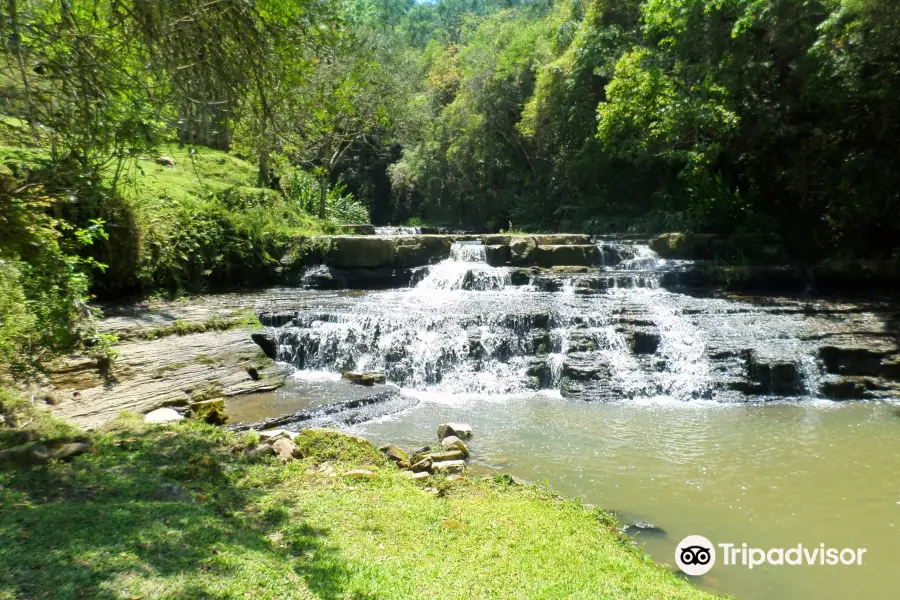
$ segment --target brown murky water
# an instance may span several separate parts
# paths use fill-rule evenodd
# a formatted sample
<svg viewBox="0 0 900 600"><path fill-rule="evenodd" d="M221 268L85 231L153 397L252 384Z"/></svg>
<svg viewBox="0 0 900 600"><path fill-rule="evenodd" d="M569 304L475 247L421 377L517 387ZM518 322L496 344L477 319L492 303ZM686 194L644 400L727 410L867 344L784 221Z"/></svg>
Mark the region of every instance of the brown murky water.
<svg viewBox="0 0 900 600"><path fill-rule="evenodd" d="M394 443L411 448L434 442L437 423L460 420L474 425L476 435L470 444L473 470L506 472L621 514L623 521L646 520L664 529L666 536L638 536L637 540L656 561L674 567L675 544L688 535L699 534L713 541L766 549L797 547L867 548L861 566L726 566L719 563L707 574L694 580L699 587L741 598L778 599L889 599L899 597L900 571L895 566L900 550L900 408L888 403L842 403L815 401L775 404L724 404L711 401L681 402L660 400L611 404L574 402L543 394L486 397L414 392L422 401L415 409L354 428L377 443ZM252 420L344 399L351 388L331 376L315 375L296 379L278 393L232 399L229 406L236 420Z"/></svg>
<svg viewBox="0 0 900 600"><path fill-rule="evenodd" d="M705 588L746 599L892 599L900 596L900 472L900 387L885 379L877 401L840 403L823 400L822 388L836 375L822 367L821 349L825 344L895 355L898 317L891 311L873 311L839 303L794 301L750 302L672 294L657 285L667 266L645 247L634 246L629 258L605 269L603 293L594 293L573 275L553 286L514 286L508 270L487 266L481 247L462 245L413 288L354 295L339 293L296 294L294 314L271 331L279 348L279 358L300 368L332 371L378 369L422 401L415 407L355 428L374 441L412 448L436 442L436 425L449 421L470 422L476 433L470 445L473 469L507 472L623 515L623 520L646 520L666 530L666 535L639 539L654 560L673 566L676 544L688 535L704 535L714 543L757 548L866 548L862 565L740 566L717 565L694 582ZM229 409L234 420L257 420L369 393L321 374L306 373L275 394L231 400ZM746 350L772 364L791 365L799 384L784 396L748 393ZM628 340L640 333L657 335L658 347L639 351ZM271 310L272 314L291 306L289 292Z"/></svg>
<svg viewBox="0 0 900 600"><path fill-rule="evenodd" d="M728 542L766 549L804 547L867 548L862 566L766 566L753 568L718 565L695 582L702 587L741 598L796 599L897 598L900 594L900 569L895 568L900 552L900 418L894 405L878 403L842 404L818 401L779 405L728 405L711 402L676 402L597 404L564 401L539 394L498 399L426 398L416 409L357 429L374 440L416 446L433 440L437 423L456 419L472 423L477 434L470 446L476 463L550 486L559 492L611 510L625 511L630 518L647 520L666 530L668 536L639 541L656 561L674 566L675 545L689 534L704 535L716 544Z"/></svg>

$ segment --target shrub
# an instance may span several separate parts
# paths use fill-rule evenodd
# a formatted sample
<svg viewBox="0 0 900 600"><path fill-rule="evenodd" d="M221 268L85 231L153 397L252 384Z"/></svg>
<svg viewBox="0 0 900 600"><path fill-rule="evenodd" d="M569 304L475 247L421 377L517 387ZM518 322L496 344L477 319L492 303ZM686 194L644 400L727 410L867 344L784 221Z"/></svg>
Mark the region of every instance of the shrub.
<svg viewBox="0 0 900 600"><path fill-rule="evenodd" d="M93 220L87 227L79 228L64 219L53 216L61 212L60 199L50 194L36 177L20 165L3 165L0 192L0 276L0 363L18 373L37 364L47 354L71 348L86 338L99 339L91 330L92 313L86 306L91 270L105 266L92 259L80 254L96 240L106 238L102 220Z"/></svg>

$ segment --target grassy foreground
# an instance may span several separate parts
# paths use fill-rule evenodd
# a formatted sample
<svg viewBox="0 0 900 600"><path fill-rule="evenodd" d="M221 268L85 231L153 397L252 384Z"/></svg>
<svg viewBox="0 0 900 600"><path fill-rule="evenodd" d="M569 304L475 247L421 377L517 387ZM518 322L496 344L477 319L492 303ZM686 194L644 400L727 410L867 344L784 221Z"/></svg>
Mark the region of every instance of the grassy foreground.
<svg viewBox="0 0 900 600"><path fill-rule="evenodd" d="M504 479L413 482L385 460L370 444L332 432L310 430L296 439L306 458L282 465L273 457L254 464L243 458L243 450L255 442L253 433L238 435L193 422L168 427L150 426L126 417L92 436L94 451L68 462L37 468L0 471L0 598L445 598L712 598L650 562L616 534L605 516L539 488L515 485ZM347 469L361 467L374 471L374 479L356 479L343 475Z"/></svg>

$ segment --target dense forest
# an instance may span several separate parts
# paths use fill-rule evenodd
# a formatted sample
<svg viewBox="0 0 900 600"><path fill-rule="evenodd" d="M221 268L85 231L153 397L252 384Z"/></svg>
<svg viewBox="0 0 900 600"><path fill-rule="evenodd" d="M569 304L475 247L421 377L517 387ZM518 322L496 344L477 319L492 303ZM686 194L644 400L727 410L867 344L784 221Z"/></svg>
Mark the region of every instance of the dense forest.
<svg viewBox="0 0 900 600"><path fill-rule="evenodd" d="M0 72L0 349L3 362L81 341L103 348L105 341L73 332L72 324L89 316L88 292L116 294L264 280L293 239L350 222L427 223L525 231L770 233L780 236L800 262L835 255L895 260L900 219L900 4L892 0L451 0L419 3L406 0L5 0L0 7L4 46Z"/></svg>

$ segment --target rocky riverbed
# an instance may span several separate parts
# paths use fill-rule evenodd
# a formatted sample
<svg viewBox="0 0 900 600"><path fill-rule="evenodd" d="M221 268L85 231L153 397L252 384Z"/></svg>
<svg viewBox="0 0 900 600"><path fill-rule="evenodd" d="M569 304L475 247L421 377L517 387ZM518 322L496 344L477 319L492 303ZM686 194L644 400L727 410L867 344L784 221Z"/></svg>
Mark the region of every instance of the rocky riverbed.
<svg viewBox="0 0 900 600"><path fill-rule="evenodd" d="M663 259L643 245L618 241L592 242L584 236L335 236L328 247L327 265L305 269L313 279L328 269L395 269L401 263L419 271L411 287L384 292L324 291L294 287L103 307L102 332L118 336L117 358L110 367L83 354L58 360L33 392L36 399L77 424L93 428L124 410L146 412L162 406L185 407L196 401L273 392L297 369L318 369L335 373L360 368L384 372L391 383L407 388L504 393L520 390L556 389L572 400L614 400L673 393L682 397L730 400L812 396L836 399L892 398L900 395L900 317L895 305L887 301L847 302L808 298L710 296L710 289L688 284L697 265L682 259ZM390 386L369 395L391 400L346 407L345 425L407 407ZM331 403L359 400L348 383ZM342 423L305 413L297 417L321 424ZM304 406L272 418L316 407Z"/></svg>

